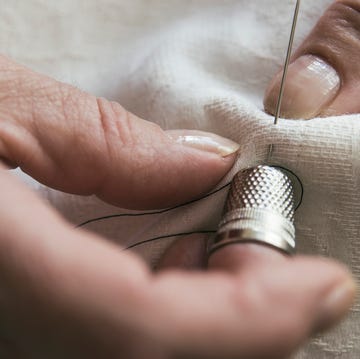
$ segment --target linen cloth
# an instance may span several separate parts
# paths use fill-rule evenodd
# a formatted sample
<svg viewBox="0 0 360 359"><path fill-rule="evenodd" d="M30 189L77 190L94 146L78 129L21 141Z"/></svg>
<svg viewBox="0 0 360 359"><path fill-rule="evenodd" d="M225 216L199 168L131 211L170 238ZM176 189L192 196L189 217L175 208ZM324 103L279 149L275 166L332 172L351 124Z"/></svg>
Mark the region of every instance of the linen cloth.
<svg viewBox="0 0 360 359"><path fill-rule="evenodd" d="M12 3L0 0L3 9L0 24L0 40L3 44L3 51L31 67L100 95L119 101L131 111L168 129L183 128L211 131L234 140L241 144L239 159L234 168L210 195L203 199L160 213L128 217L131 212L107 205L93 197L81 197L53 191L19 174L26 181L76 225L83 223L84 228L97 232L126 247L154 238L170 236L137 246L134 250L152 264L156 263L167 246L177 239L173 234L214 230L219 222L228 187L221 189L239 169L265 162L269 143L274 143L273 162L290 169L298 175L304 186L304 200L296 215L297 243L299 253L331 256L349 265L355 276L360 277L359 215L360 211L360 115L315 119L308 121L281 120L278 126L272 126L272 117L264 113L262 105L263 94L267 84L284 60L295 1L274 0L238 1L190 0L184 1L138 0L130 2L123 0L102 0L49 2L44 0L25 0ZM358 302L346 321L336 330L314 339L297 354L295 358L360 358L360 308ZM299 44L331 1L327 0L309 0L302 3L295 46Z"/></svg>

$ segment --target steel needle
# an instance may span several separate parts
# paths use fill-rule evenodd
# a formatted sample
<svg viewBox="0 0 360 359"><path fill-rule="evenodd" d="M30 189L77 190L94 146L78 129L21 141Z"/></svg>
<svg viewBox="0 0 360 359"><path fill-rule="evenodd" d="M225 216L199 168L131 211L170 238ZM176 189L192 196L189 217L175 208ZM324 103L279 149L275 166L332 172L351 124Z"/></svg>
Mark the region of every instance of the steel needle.
<svg viewBox="0 0 360 359"><path fill-rule="evenodd" d="M293 18L291 31L290 36L284 68L281 82L279 95L277 103L274 121L274 125L277 125L279 120L281 110L281 106L285 88L285 84L287 76L293 45L297 23L301 0L297 0ZM269 162L272 156L274 145L272 144L269 146L268 161Z"/></svg>

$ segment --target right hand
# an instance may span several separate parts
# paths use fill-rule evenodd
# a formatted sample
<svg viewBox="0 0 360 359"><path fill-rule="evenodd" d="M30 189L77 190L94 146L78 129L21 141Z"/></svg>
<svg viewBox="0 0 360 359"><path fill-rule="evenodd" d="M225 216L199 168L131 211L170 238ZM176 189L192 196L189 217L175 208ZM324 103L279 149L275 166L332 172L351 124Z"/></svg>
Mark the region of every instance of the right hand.
<svg viewBox="0 0 360 359"><path fill-rule="evenodd" d="M294 54L291 60L282 103L281 116L286 118L299 119L308 119L319 116L330 116L359 113L360 109L359 93L360 89L360 64L359 60L360 50L360 0L337 0L332 4L319 21L313 30ZM267 112L274 114L280 85L282 71L275 76L270 84L265 97L264 104Z"/></svg>

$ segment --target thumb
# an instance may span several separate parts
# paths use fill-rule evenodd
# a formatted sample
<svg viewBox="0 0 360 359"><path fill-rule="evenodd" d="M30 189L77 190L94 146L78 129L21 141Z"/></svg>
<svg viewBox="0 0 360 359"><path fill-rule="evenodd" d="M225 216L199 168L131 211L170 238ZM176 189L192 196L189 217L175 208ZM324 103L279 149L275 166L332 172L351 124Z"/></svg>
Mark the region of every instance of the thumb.
<svg viewBox="0 0 360 359"><path fill-rule="evenodd" d="M33 72L0 56L0 159L19 167L33 177L44 184L63 191L85 195L95 194L108 202L125 207L134 208L164 207L188 200L207 191L219 181L233 165L238 144L216 135L198 131L175 131L165 132L159 126L141 119L128 112L117 103L97 98L78 89Z"/></svg>
<svg viewBox="0 0 360 359"><path fill-rule="evenodd" d="M186 272L172 270L158 275L154 301L159 309L150 322L166 324L162 328L162 337L167 338L179 352L177 358L286 358L312 334L335 324L346 313L354 299L355 285L348 271L340 265L324 259L299 257L289 258L270 248L255 244L238 244L226 246L210 255L207 272ZM181 266L189 262L185 259L179 262Z"/></svg>
<svg viewBox="0 0 360 359"><path fill-rule="evenodd" d="M348 113L356 113L360 111L360 103L358 99L358 93L360 89L360 64L358 60L358 56L360 49L360 0L338 0L333 3L321 18L316 26L294 55L290 64L282 105L281 116L287 118L303 118L307 119L318 116L338 115ZM275 110L282 74L278 73L270 84L265 96L264 105L266 111L273 114Z"/></svg>
<svg viewBox="0 0 360 359"><path fill-rule="evenodd" d="M356 289L356 285L351 275L345 267L335 262L322 258L297 256L293 258L269 247L256 244L241 244L225 247L212 255L209 261L209 270L228 272L248 278L257 282L250 285L253 290L252 299L255 303L261 303L272 309L276 325L272 327L276 332L276 326L283 328L292 328L292 333L287 335L293 339L300 338L304 333L304 328L307 335L332 327L347 313L354 300ZM256 286L262 288L261 292L257 292ZM264 318L259 317L259 327ZM280 307L278 312L274 309L278 304Z"/></svg>

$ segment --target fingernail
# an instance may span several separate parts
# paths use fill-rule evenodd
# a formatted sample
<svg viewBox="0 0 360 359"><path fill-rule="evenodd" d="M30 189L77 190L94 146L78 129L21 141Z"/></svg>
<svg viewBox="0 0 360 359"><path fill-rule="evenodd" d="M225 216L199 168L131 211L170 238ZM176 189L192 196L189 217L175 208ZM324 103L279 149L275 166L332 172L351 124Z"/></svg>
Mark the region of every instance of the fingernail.
<svg viewBox="0 0 360 359"><path fill-rule="evenodd" d="M237 152L239 149L239 145L235 142L226 138L217 135L212 133L200 131L192 130L169 130L171 131L166 131L169 137L178 143L187 146L200 150L208 152L217 154L223 157L226 157Z"/></svg>
<svg viewBox="0 0 360 359"><path fill-rule="evenodd" d="M318 57L311 55L306 55L299 58L289 66L281 109L281 117L296 119L300 118L307 119L315 117L333 101L337 95L341 84L340 77L334 68ZM276 106L279 94L282 72L275 76L266 93L264 104L265 110L269 113L274 114L276 110Z"/></svg>
<svg viewBox="0 0 360 359"><path fill-rule="evenodd" d="M316 331L321 331L337 323L347 312L350 308L354 300L355 295L356 291L356 283L352 280L347 280L347 281L337 286L330 291L325 299L320 305L319 317L317 322Z"/></svg>

